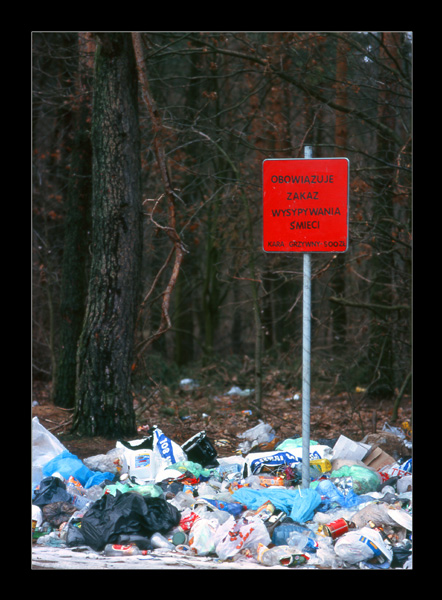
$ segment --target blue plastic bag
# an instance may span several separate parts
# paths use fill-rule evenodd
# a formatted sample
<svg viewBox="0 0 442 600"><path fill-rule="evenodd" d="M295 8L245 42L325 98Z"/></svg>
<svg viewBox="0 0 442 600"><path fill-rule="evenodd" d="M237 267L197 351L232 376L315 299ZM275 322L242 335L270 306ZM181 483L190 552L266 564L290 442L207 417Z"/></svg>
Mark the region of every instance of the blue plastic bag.
<svg viewBox="0 0 442 600"><path fill-rule="evenodd" d="M303 523L312 520L314 516L315 510L321 503L321 497L316 490L307 488L307 489L298 490L299 492L299 497L295 497L290 515L293 520L299 523Z"/></svg>
<svg viewBox="0 0 442 600"><path fill-rule="evenodd" d="M91 471L79 458L68 451L65 451L55 457L43 466L42 471L45 477L51 476L58 471L66 481L71 475L86 489L94 485L97 485L106 479L113 481L115 477L113 473L107 472L104 473Z"/></svg>
<svg viewBox="0 0 442 600"><path fill-rule="evenodd" d="M345 495L329 480L320 480L315 489L321 498L321 510L327 511L332 504L338 504L344 508L350 508L366 502L372 500L373 497L356 494L354 490L349 490Z"/></svg>
<svg viewBox="0 0 442 600"><path fill-rule="evenodd" d="M256 510L269 499L276 508L283 511L287 514L294 520L301 523L312 519L316 508L321 504L321 497L314 489L294 489L290 490L285 488L267 488L263 490L243 487L237 490L233 493L233 498L237 501L245 505L252 510Z"/></svg>

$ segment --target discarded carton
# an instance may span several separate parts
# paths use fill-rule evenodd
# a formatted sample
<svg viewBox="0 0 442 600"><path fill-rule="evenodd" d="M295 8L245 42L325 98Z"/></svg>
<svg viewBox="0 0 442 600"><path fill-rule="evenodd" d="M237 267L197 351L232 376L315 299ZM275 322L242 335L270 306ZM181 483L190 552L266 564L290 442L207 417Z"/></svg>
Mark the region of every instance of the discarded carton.
<svg viewBox="0 0 442 600"><path fill-rule="evenodd" d="M394 463L395 459L388 454L379 447L375 447L368 455L363 458L362 462L367 466L377 471L383 467Z"/></svg>
<svg viewBox="0 0 442 600"><path fill-rule="evenodd" d="M366 456L367 452L371 449L371 445L360 442L356 442L341 434L333 448L333 459L340 458L345 459L358 460L362 460Z"/></svg>

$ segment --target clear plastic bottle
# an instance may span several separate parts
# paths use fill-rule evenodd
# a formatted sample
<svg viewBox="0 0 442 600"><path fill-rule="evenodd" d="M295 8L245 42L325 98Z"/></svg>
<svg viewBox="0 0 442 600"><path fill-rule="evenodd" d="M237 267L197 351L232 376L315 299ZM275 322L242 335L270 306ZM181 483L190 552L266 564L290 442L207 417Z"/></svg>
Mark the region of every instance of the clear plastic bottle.
<svg viewBox="0 0 442 600"><path fill-rule="evenodd" d="M147 550L142 550L135 544L129 544L125 545L117 544L107 544L104 549L105 556L120 556L143 555L147 555Z"/></svg>
<svg viewBox="0 0 442 600"><path fill-rule="evenodd" d="M284 545L296 546L301 550L314 551L317 546L316 537L312 531L293 522L285 521L275 527L272 533L272 543L277 546Z"/></svg>
<svg viewBox="0 0 442 600"><path fill-rule="evenodd" d="M301 532L294 530L289 535L287 539L287 543L289 546L298 548L300 551L313 552L317 550L318 546L318 542L314 538L314 534L307 532Z"/></svg>
<svg viewBox="0 0 442 600"><path fill-rule="evenodd" d="M69 478L71 479L66 482L66 491L70 494L72 499L71 501L77 508L82 509L86 507L92 501L85 494L84 490L80 484L74 482L73 478Z"/></svg>
<svg viewBox="0 0 442 600"><path fill-rule="evenodd" d="M153 547L156 548L161 548L175 551L176 549L175 545L171 542L168 539L158 532L156 532L151 536L150 541Z"/></svg>

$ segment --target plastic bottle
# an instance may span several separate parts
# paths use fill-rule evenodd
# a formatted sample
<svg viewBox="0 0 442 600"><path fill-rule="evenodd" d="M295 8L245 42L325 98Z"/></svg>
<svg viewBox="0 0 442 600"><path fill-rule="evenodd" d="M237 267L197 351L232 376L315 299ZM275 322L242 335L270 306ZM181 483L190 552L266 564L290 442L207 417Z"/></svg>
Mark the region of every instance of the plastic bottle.
<svg viewBox="0 0 442 600"><path fill-rule="evenodd" d="M140 550L136 544L120 545L122 544L107 544L104 549L105 556L120 556L143 555L147 555L147 550Z"/></svg>
<svg viewBox="0 0 442 600"><path fill-rule="evenodd" d="M316 537L314 533L306 528L301 526L296 523L292 522L290 519L286 519L275 527L272 534L272 543L277 546L282 545L290 545L289 538L292 534L297 533L302 534L307 537L314 541Z"/></svg>
<svg viewBox="0 0 442 600"><path fill-rule="evenodd" d="M73 494L71 495L72 499L71 501L73 505L74 505L80 510L84 509L93 503L93 501L88 498L84 496Z"/></svg>
<svg viewBox="0 0 442 600"><path fill-rule="evenodd" d="M81 484L71 476L66 483L66 491L70 494L72 498L71 502L80 509L85 508L90 502L91 504L91 499L86 496L85 491Z"/></svg>
<svg viewBox="0 0 442 600"><path fill-rule="evenodd" d="M311 535L307 532L300 532L295 530L290 533L287 539L287 545L298 548L301 551L312 552L316 552L319 543L314 540L313 535Z"/></svg>
<svg viewBox="0 0 442 600"><path fill-rule="evenodd" d="M282 565L283 566L294 567L304 563L308 560L308 556L304 555L295 548L287 545L280 546L276 546L270 549L259 542L257 549L257 558L260 563L266 566Z"/></svg>
<svg viewBox="0 0 442 600"><path fill-rule="evenodd" d="M150 541L153 547L156 548L162 548L171 550L175 550L176 549L174 544L168 540L168 539L158 532L156 532L151 536Z"/></svg>
<svg viewBox="0 0 442 600"><path fill-rule="evenodd" d="M99 485L94 485L89 488L85 490L85 497L86 497L91 501L95 501L99 499L103 496L104 492L104 489Z"/></svg>

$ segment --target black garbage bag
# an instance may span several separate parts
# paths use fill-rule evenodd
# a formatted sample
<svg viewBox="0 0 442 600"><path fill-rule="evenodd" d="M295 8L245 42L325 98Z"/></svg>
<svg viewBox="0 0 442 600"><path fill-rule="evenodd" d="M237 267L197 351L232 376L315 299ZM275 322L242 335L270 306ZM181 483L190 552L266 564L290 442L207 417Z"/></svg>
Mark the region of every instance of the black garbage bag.
<svg viewBox="0 0 442 600"><path fill-rule="evenodd" d="M393 558L391 562L391 568L401 568L410 556L412 552L412 545L409 540L405 540L403 543L399 544L393 548Z"/></svg>
<svg viewBox="0 0 442 600"><path fill-rule="evenodd" d="M117 491L115 496L106 494L92 505L83 516L81 527L84 543L97 551L101 551L107 543L118 543L119 535L138 535L144 537L150 537L154 532L166 533L180 522L181 514L179 510L162 498L152 498L133 492L124 493Z"/></svg>
<svg viewBox="0 0 442 600"><path fill-rule="evenodd" d="M72 502L72 496L67 492L65 483L58 477L49 476L41 480L37 490L35 490L33 500L32 498L32 503L40 507L56 502Z"/></svg>
<svg viewBox="0 0 442 600"><path fill-rule="evenodd" d="M182 445L182 449L186 454L189 461L192 461L201 465L205 468L210 468L219 466L219 463L216 458L217 456L217 452L211 441L206 435L206 431L202 431L193 436Z"/></svg>
<svg viewBox="0 0 442 600"><path fill-rule="evenodd" d="M81 528L81 518L77 518L73 517L68 523L67 533L66 538L66 545L69 547L86 546L83 535Z"/></svg>

